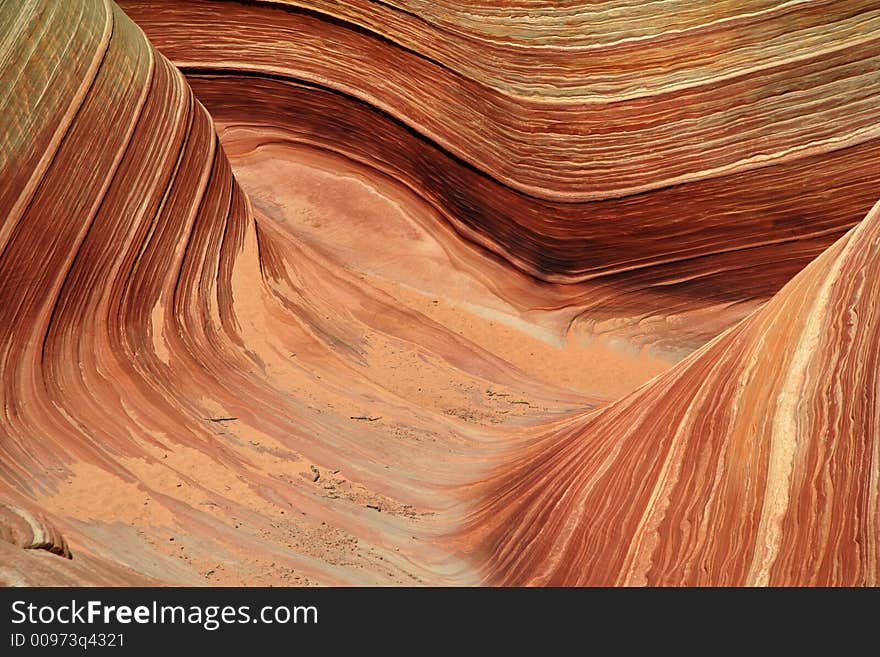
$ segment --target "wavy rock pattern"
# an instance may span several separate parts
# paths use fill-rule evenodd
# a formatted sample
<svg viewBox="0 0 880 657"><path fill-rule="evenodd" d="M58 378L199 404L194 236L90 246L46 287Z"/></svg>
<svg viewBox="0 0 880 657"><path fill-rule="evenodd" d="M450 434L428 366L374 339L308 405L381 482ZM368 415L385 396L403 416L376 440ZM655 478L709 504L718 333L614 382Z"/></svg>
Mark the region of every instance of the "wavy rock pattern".
<svg viewBox="0 0 880 657"><path fill-rule="evenodd" d="M877 286L878 210L859 223L876 200L880 146L880 4L858 1L550 5L528 2L197 2L31 0L0 6L0 369L3 417L0 426L0 581L10 584L876 584L878 547Z"/></svg>
<svg viewBox="0 0 880 657"><path fill-rule="evenodd" d="M408 182L464 234L541 279L568 282L611 277L625 286L670 284L678 293L740 300L745 295L771 293L863 216L875 201L876 177L866 173L878 154L880 9L875 2L741 3L682 11L684 3L637 9L612 2L556 10L524 4L479 10L454 3L416 3L399 8L393 3L217 3L185 1L169 6L130 1L122 4L165 54L188 74L199 97L219 122L283 128L285 138L333 149ZM754 271L745 271L739 252L747 248ZM823 181L817 190L793 182L804 178ZM725 284L735 270L740 284Z"/></svg>
<svg viewBox="0 0 880 657"><path fill-rule="evenodd" d="M866 218L793 279L767 305L684 360L676 368L626 398L546 436L499 477L472 523L490 549L485 568L493 581L506 584L677 585L877 585L880 530L880 406L877 353L880 342L880 321L875 308L880 292L880 202Z"/></svg>

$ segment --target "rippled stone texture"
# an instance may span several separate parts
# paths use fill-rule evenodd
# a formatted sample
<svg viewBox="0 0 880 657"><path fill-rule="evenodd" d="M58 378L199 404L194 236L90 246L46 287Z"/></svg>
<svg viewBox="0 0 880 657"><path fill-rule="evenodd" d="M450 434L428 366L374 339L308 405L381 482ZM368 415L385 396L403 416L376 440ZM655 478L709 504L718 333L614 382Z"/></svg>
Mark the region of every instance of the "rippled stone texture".
<svg viewBox="0 0 880 657"><path fill-rule="evenodd" d="M505 584L606 585L877 585L880 528L880 410L877 347L880 342L880 317L875 310L880 291L880 202L865 219L794 278L767 305L634 394L544 436L491 484L484 504L470 523L489 549L484 566L492 582Z"/></svg>
<svg viewBox="0 0 880 657"><path fill-rule="evenodd" d="M0 502L19 511L0 514L5 583L362 584L876 584L878 543L877 302L878 222L875 204L880 176L880 4L854 1L551 5L526 2L123 2L34 0L0 6L0 370ZM20 539L22 517L37 518L32 538Z"/></svg>

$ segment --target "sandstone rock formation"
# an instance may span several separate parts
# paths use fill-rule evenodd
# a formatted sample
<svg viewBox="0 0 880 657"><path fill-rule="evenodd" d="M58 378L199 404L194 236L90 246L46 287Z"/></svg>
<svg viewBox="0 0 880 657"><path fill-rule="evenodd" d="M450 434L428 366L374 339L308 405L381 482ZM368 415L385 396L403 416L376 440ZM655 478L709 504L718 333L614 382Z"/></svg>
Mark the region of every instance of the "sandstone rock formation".
<svg viewBox="0 0 880 657"><path fill-rule="evenodd" d="M51 553L70 559L71 555L65 539L56 528L52 525L39 513L35 514L23 509L2 504L0 508L0 540L25 549L45 550Z"/></svg>
<svg viewBox="0 0 880 657"><path fill-rule="evenodd" d="M528 2L201 2L29 0L0 6L0 553L0 581L9 584L877 584L878 568L878 326L880 217L874 205L880 180L880 4L873 1L552 5Z"/></svg>
<svg viewBox="0 0 880 657"><path fill-rule="evenodd" d="M768 304L635 393L538 440L493 482L472 526L490 548L484 565L491 581L507 584L606 585L877 585L880 526L880 372L877 359L880 330L876 304L880 294L880 202L865 219L795 277Z"/></svg>

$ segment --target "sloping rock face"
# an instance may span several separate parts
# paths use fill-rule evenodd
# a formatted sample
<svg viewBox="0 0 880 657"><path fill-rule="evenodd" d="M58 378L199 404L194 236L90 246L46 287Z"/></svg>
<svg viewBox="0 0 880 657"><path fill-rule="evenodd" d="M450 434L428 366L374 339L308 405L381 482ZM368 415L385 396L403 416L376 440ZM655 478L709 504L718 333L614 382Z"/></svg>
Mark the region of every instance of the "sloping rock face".
<svg viewBox="0 0 880 657"><path fill-rule="evenodd" d="M492 582L507 584L598 585L768 585L877 586L880 517L880 407L877 354L880 343L880 203L860 225L833 245L781 290L771 302L641 390L542 438L494 481L472 524L488 550L484 567Z"/></svg>
<svg viewBox="0 0 880 657"><path fill-rule="evenodd" d="M875 2L598 4L564 7L522 2L196 2L34 0L0 6L0 553L0 581L9 584L876 584L878 559L877 318L878 216L874 204L880 179L880 6Z"/></svg>
<svg viewBox="0 0 880 657"><path fill-rule="evenodd" d="M0 508L0 540L24 549L45 550L51 553L70 559L71 555L66 541L59 531L40 514L35 514L23 509L3 504Z"/></svg>

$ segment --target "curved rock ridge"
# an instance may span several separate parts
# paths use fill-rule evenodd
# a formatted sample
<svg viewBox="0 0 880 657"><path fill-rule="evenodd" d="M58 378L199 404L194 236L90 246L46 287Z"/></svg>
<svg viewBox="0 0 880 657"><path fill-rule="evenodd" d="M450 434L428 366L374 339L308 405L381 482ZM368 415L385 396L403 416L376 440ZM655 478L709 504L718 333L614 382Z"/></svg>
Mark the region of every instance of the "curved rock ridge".
<svg viewBox="0 0 880 657"><path fill-rule="evenodd" d="M490 492L469 523L485 549L484 570L491 583L513 585L770 585L877 586L880 569L880 385L877 356L880 350L880 202L866 218L793 279L766 306L630 396L552 432L528 448L490 484Z"/></svg>
<svg viewBox="0 0 880 657"><path fill-rule="evenodd" d="M477 2L198 2L25 0L0 7L0 585L876 584L878 539L877 338L878 209L866 214L877 197L879 31L877 2L591 3Z"/></svg>
<svg viewBox="0 0 880 657"><path fill-rule="evenodd" d="M122 5L157 45L187 76L215 119L220 123L285 129L285 139L328 148L406 181L464 235L541 280L568 283L602 278L630 289L646 278L681 295L704 298L707 290L727 301L767 297L866 214L876 198L880 87L880 9L875 2L660 3L644 8L617 2L556 5L399 2L159 2L125 0Z"/></svg>
<svg viewBox="0 0 880 657"><path fill-rule="evenodd" d="M0 540L24 549L45 550L50 553L69 559L71 555L65 538L42 514L30 512L24 509L0 503Z"/></svg>
<svg viewBox="0 0 880 657"><path fill-rule="evenodd" d="M0 248L0 408L0 502L39 513L68 540L73 559L54 562L4 541L0 581L10 584L356 584L477 583L473 567L448 551L443 538L459 516L457 489L480 475L510 433L525 432L538 420L602 403L603 398L553 381L552 364L574 380L581 368L552 330L569 320L540 311L540 288L524 277L507 276L515 290L499 294L492 281L506 269L453 239L448 230L406 190L391 186L388 200L356 170L326 182L335 199L356 195L358 213L369 211L389 225L389 235L371 233L377 244L399 238L396 249L416 255L408 277L447 286L419 292L400 283L394 260L384 278L340 266L335 257L253 206L234 178L210 117L180 74L120 9L109 2L54 3L49 1L3 4L2 80ZM625 389L669 363L647 358ZM628 360L598 346L595 357ZM367 240L362 227L345 233Z"/></svg>

